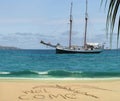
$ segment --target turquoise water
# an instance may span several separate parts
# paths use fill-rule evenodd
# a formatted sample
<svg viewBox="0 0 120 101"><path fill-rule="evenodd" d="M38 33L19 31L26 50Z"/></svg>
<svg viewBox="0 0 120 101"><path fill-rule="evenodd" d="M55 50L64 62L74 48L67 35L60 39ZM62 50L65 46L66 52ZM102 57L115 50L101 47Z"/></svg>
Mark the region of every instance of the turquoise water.
<svg viewBox="0 0 120 101"><path fill-rule="evenodd" d="M106 50L99 54L55 54L55 50L0 50L0 77L3 78L8 78L6 77L14 78L12 77L19 78L103 78L120 77L120 50Z"/></svg>

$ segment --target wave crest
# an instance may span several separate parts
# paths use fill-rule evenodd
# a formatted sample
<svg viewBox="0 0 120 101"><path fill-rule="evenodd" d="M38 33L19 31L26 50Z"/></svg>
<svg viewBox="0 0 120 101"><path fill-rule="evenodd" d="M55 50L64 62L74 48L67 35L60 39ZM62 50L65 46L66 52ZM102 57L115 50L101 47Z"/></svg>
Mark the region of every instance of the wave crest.
<svg viewBox="0 0 120 101"><path fill-rule="evenodd" d="M79 71L81 72L72 71L58 70L44 71L42 72L32 71L26 70L28 71L23 71L9 72L0 72L0 76L3 77L12 77L10 76L15 77L22 77L20 76L25 77L34 77L32 78L37 77L44 77L42 78L47 77L62 77L60 78L66 77L81 78L99 78L103 77L101 78L108 77L120 77L120 72L83 72Z"/></svg>

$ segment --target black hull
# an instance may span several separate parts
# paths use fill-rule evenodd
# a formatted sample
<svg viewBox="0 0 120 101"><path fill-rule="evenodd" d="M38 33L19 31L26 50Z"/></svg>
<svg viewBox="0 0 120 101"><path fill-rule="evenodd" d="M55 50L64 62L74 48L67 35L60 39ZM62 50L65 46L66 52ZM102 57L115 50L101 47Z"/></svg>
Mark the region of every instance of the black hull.
<svg viewBox="0 0 120 101"><path fill-rule="evenodd" d="M75 51L71 50L67 50L61 49L56 49L56 53L59 54L97 54L103 52L101 51L100 51L96 50L98 51L94 50L89 50L81 51L77 51L73 50Z"/></svg>

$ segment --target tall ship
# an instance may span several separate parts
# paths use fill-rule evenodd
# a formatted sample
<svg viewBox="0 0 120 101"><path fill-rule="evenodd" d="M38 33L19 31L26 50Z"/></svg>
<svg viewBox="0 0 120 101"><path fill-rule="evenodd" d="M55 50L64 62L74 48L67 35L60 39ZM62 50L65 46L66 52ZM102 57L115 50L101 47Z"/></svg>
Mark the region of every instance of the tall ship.
<svg viewBox="0 0 120 101"><path fill-rule="evenodd" d="M56 49L56 53L60 53L60 54L64 53L62 54L66 53L64 54L71 53L85 53L85 54L89 53L93 54L91 53L101 53L103 51L104 47L103 43L102 45L98 43L88 43L87 40L87 34L88 20L88 0L86 0L86 5L85 20L85 25L84 40L84 44L82 46L72 45L71 41L72 39L72 24L73 22L72 17L72 13L73 3L71 3L70 16L70 21L69 19L70 23L70 27L69 36L69 41L68 39L69 45L67 46L63 46L58 43L59 44L53 45L51 43L47 43L43 41L39 42L41 43L48 46L53 47Z"/></svg>

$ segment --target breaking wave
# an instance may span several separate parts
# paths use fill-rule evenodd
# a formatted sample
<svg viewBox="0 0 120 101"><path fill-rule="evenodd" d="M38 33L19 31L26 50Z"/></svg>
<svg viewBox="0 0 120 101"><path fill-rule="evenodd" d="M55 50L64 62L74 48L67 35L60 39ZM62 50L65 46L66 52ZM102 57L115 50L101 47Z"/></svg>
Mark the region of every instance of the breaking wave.
<svg viewBox="0 0 120 101"><path fill-rule="evenodd" d="M101 78L108 77L120 77L120 72L78 72L74 71L76 72L61 70L56 70L46 71L42 72L32 71L27 70L27 71L10 72L0 72L0 77L34 77L32 78L36 77L40 78L38 77L43 77L43 78L47 76L48 77L62 77L60 78L66 77L81 78L99 78L103 77Z"/></svg>

